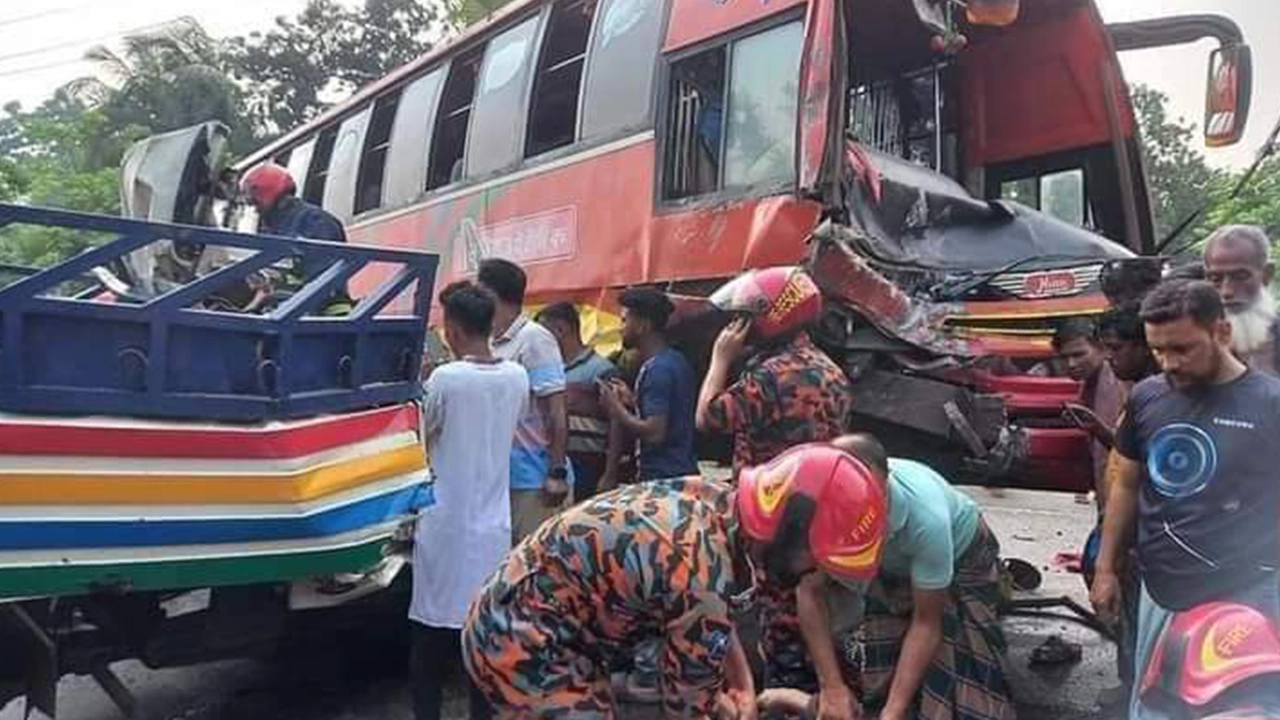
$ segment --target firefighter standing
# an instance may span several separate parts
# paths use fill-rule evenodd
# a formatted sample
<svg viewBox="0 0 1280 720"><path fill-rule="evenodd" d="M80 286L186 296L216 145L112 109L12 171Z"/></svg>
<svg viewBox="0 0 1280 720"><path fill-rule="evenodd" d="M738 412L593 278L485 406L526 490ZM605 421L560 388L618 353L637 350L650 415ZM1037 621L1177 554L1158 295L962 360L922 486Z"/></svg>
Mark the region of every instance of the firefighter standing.
<svg viewBox="0 0 1280 720"><path fill-rule="evenodd" d="M711 364L699 394L696 417L699 431L732 434L734 441L734 471L766 462L796 444L831 440L843 433L852 407L852 384L840 367L810 340L807 328L819 319L822 309L821 291L801 268L779 267L750 272L725 285L711 297L712 304L740 317L721 333L715 344ZM730 370L749 344L754 351L736 382L726 388Z"/></svg>
<svg viewBox="0 0 1280 720"><path fill-rule="evenodd" d="M732 434L734 441L734 471L768 462L788 448L801 443L829 441L843 434L852 405L852 384L840 367L809 338L807 327L818 320L822 309L821 293L805 271L791 266L748 272L716 291L711 300L719 309L740 315L738 319L721 333L715 344L711 362L698 399L696 420L700 431ZM761 625L761 652L765 660L765 686L816 690L817 678L807 656L801 636L795 591L782 589L774 582L762 582L760 590ZM755 350L737 380L726 388L731 368L749 343Z"/></svg>
<svg viewBox="0 0 1280 720"><path fill-rule="evenodd" d="M274 235L344 243L347 239L342 223L328 211L296 197L296 184L287 170L277 165L265 164L254 168L246 173L241 181L241 191L258 212L261 232Z"/></svg>

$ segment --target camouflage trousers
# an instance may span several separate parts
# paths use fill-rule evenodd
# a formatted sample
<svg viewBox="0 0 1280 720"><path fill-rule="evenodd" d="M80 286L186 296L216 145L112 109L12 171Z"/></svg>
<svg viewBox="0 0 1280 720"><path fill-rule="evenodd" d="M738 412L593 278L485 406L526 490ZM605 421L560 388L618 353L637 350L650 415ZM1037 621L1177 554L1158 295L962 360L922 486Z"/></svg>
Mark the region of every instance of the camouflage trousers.
<svg viewBox="0 0 1280 720"><path fill-rule="evenodd" d="M493 708L493 716L501 720L613 720L616 716L608 666L586 647L578 624L548 598L542 598L530 588L516 588L521 595L519 602L496 603L486 594L472 611L462 636L464 662L474 683Z"/></svg>

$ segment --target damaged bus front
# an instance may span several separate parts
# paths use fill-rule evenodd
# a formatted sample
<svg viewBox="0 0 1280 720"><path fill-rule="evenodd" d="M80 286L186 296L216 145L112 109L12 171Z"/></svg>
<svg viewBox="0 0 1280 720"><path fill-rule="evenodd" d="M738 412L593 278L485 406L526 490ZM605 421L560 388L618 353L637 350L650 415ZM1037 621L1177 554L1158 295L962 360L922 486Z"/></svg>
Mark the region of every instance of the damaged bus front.
<svg viewBox="0 0 1280 720"><path fill-rule="evenodd" d="M1225 18L1199 16L1106 26L1091 2L971 2L968 13L949 3L870 3L853 1L809 4L798 133L800 182L827 207L827 219L812 236L808 266L830 301L819 334L857 382L856 404L861 424L881 430L892 445L930 453L940 464L1025 486L1082 491L1091 489L1086 436L1063 418L1064 403L1079 401L1080 386L1070 379L1027 374L1034 365L1051 359L1051 336L1062 318L1101 313L1117 295L1159 277L1159 266L1139 134L1116 52L1216 38L1222 46L1211 54L1205 142L1220 146L1238 141L1248 115L1252 65L1239 28Z"/></svg>

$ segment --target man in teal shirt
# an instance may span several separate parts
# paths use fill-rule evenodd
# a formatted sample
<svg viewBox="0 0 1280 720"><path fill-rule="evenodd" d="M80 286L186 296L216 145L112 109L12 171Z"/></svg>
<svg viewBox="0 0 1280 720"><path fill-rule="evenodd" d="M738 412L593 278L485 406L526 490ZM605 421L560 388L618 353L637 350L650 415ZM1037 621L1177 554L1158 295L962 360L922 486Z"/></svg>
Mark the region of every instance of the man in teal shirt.
<svg viewBox="0 0 1280 720"><path fill-rule="evenodd" d="M766 707L840 720L861 716L845 673L856 673L864 706L879 707L881 720L972 718L1011 720L1016 714L1002 663L1006 646L996 613L1000 598L999 545L975 503L928 466L914 461L887 457L882 445L869 435L847 435L832 444L858 458L887 485L889 516L878 578L868 588L816 570L802 578L797 594L803 635L820 682L816 707L807 695L790 691L768 692L761 698Z"/></svg>
<svg viewBox="0 0 1280 720"><path fill-rule="evenodd" d="M910 579L914 588L926 590L944 590L950 587L955 577L955 565L972 543L981 522L979 510L969 497L951 487L945 479L930 467L912 460L888 458L888 484L890 503L889 534L881 564L881 573Z"/></svg>

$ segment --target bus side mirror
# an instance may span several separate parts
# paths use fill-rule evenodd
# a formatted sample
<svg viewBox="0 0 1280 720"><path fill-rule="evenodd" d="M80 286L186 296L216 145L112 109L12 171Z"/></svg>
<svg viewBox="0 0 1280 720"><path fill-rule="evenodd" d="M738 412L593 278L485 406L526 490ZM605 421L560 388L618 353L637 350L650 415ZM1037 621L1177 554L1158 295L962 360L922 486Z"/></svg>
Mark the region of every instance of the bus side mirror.
<svg viewBox="0 0 1280 720"><path fill-rule="evenodd" d="M1225 147L1236 143L1243 137L1250 109L1252 89L1252 54L1249 45L1242 43L1220 47L1210 55L1206 98L1205 131L1205 142L1208 147Z"/></svg>

